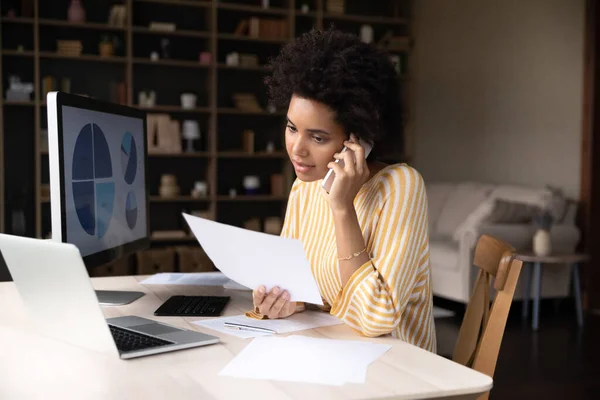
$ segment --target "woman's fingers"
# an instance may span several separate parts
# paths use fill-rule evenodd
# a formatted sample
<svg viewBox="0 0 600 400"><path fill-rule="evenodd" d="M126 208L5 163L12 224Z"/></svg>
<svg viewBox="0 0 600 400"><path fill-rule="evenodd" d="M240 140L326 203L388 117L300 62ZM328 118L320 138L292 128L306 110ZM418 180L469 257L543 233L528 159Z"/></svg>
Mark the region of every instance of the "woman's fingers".
<svg viewBox="0 0 600 400"><path fill-rule="evenodd" d="M262 303L259 307L261 314L266 315L270 314L269 313L271 308L281 293L281 290L277 287L275 287L267 294Z"/></svg>
<svg viewBox="0 0 600 400"><path fill-rule="evenodd" d="M282 310L286 311L287 310L287 306L289 303L289 294L285 291L283 291L279 296L272 306L267 315L271 318L275 318L280 317Z"/></svg>
<svg viewBox="0 0 600 400"><path fill-rule="evenodd" d="M256 312L260 312L260 307L262 304L264 300L266 294L266 290L264 286L260 286L255 290L253 292L253 302L255 309Z"/></svg>

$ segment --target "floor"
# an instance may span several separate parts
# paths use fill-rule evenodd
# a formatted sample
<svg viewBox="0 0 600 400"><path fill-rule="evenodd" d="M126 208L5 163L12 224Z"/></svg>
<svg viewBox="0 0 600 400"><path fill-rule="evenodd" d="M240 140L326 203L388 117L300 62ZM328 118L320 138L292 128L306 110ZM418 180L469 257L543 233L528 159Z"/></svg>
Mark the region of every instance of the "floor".
<svg viewBox="0 0 600 400"><path fill-rule="evenodd" d="M515 302L509 316L494 377L494 388L491 393L490 399L600 399L600 315L586 314L583 330L578 329L572 302L568 300L542 302L540 316L540 327L536 333L531 330L530 321L525 322L520 318L521 302ZM438 354L451 357L460 326L460 321L464 310L455 304L450 304L435 298L434 304L456 311L456 316L436 318L436 326L438 342Z"/></svg>

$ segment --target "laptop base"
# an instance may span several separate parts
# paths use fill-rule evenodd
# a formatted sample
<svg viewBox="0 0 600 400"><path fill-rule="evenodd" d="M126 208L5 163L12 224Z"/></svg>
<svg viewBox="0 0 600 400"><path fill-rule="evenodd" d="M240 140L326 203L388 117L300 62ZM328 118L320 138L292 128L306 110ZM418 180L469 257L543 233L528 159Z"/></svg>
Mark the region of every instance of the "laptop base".
<svg viewBox="0 0 600 400"><path fill-rule="evenodd" d="M98 298L100 305L111 306L115 306L128 304L144 296L144 292L134 291L118 291L96 290L96 295Z"/></svg>

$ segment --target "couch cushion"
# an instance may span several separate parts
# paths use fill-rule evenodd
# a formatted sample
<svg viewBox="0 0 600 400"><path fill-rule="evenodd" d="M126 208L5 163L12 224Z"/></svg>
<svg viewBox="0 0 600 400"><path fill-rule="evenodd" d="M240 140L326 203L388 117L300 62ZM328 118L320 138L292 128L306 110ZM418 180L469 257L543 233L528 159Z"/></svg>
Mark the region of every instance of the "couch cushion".
<svg viewBox="0 0 600 400"><path fill-rule="evenodd" d="M430 240L429 244L430 252L430 263L431 267L436 269L441 268L450 270L454 270L458 269L459 255L459 247L458 243L447 237L444 239L438 237L434 240Z"/></svg>
<svg viewBox="0 0 600 400"><path fill-rule="evenodd" d="M434 230L441 235L452 237L459 226L488 196L493 187L492 185L469 182L457 184L456 188L451 193L445 203L441 213L436 223Z"/></svg>
<svg viewBox="0 0 600 400"><path fill-rule="evenodd" d="M429 231L430 235L435 235L435 225L450 194L456 188L456 184L448 183L432 182L434 183L426 183L426 193L428 201L428 213Z"/></svg>
<svg viewBox="0 0 600 400"><path fill-rule="evenodd" d="M499 199L494 199L494 206L491 212L483 222L488 223L515 224L532 223L536 208L530 204Z"/></svg>

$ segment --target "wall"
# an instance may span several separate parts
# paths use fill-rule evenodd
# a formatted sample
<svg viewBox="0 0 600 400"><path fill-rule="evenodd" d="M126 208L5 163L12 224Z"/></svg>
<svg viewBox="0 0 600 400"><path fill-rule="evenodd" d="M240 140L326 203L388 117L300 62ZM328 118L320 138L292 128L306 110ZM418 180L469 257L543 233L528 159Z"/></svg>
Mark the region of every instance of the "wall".
<svg viewBox="0 0 600 400"><path fill-rule="evenodd" d="M568 195L578 197L580 185L580 150L582 115L584 0L417 0L415 6L416 21L415 32L415 113L414 164L426 180L472 180L540 186L550 184L563 187Z"/></svg>

